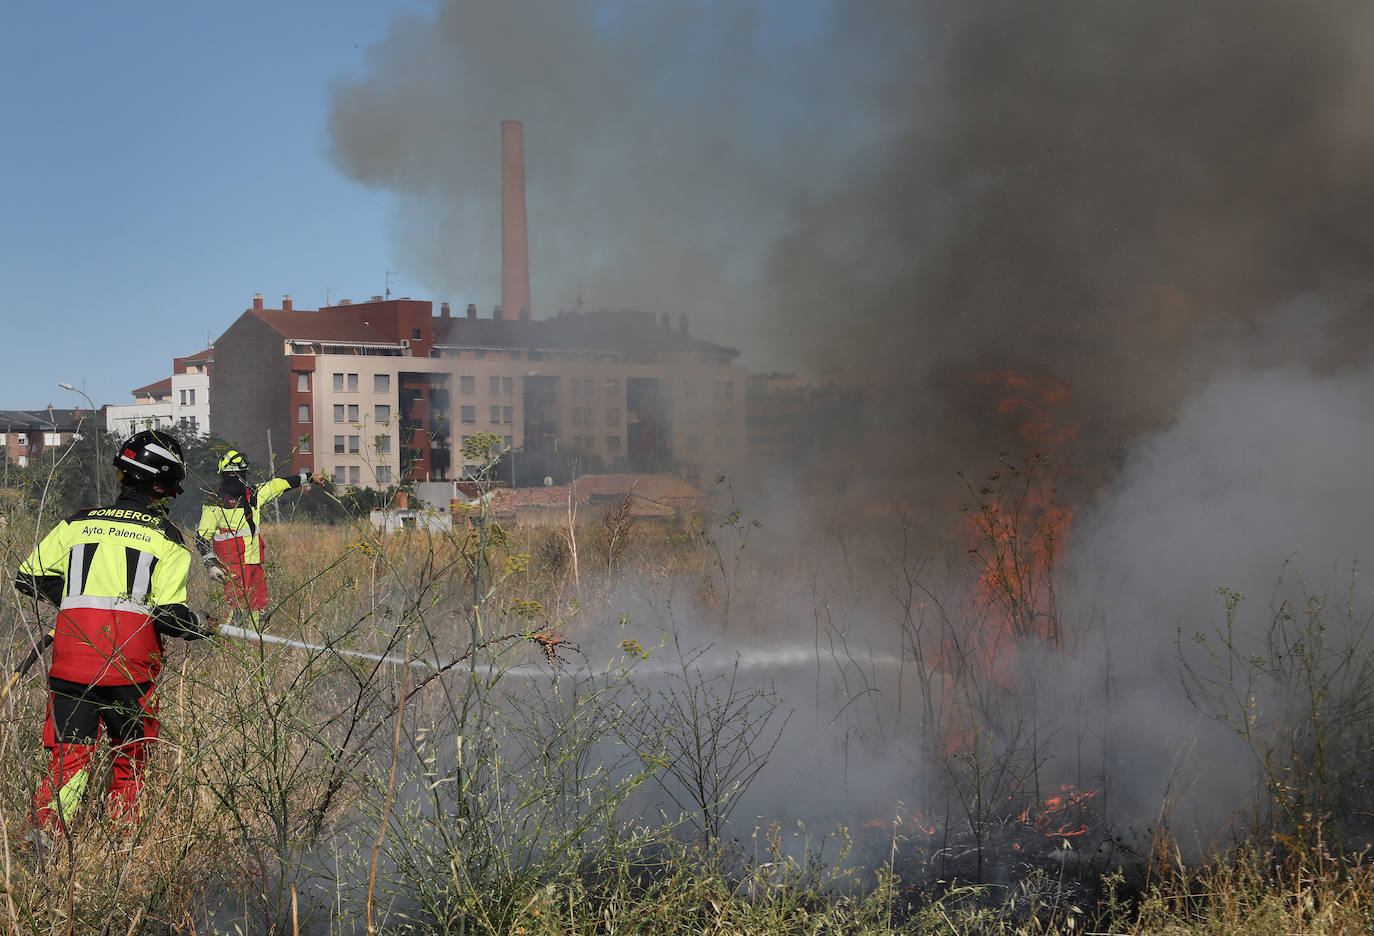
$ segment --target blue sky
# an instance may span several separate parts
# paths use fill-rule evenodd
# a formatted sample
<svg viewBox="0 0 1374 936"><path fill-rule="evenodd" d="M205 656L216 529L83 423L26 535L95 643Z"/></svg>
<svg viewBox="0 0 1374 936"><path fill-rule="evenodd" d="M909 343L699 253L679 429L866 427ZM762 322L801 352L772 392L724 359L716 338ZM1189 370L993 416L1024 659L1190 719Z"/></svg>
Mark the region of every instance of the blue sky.
<svg viewBox="0 0 1374 936"><path fill-rule="evenodd" d="M0 258L7 340L1 355L4 406L82 405L79 396L55 386L63 380L82 387L98 403L131 401L129 390L169 375L172 357L196 352L232 322L259 290L274 304L287 292L302 306L322 306L327 296L356 297L384 292L387 272L398 267L387 241L386 195L345 179L327 161L323 125L329 81L360 66L367 45L383 35L392 16L423 7L400 0L363 3L308 2L213 5L173 3L10 5L4 15L0 120L7 129L0 147L0 171L5 179ZM411 290L398 275L392 289Z"/></svg>
<svg viewBox="0 0 1374 936"><path fill-rule="evenodd" d="M578 112L578 76L537 73L529 82L481 80L483 30L513 7L483 2L448 7L460 21L455 36L441 37L434 0L243 2L227 6L144 0L123 4L14 4L2 16L0 172L5 179L0 244L7 340L0 355L5 377L0 405L16 408L81 405L79 397L56 386L62 380L83 387L98 404L130 402L129 390L168 376L172 357L194 353L233 322L259 291L273 307L289 292L299 308L384 293L481 305L484 316L499 297L499 261L488 233L499 202L499 117L525 119L536 303L539 318L588 294L591 304L635 304L663 283L652 277L621 288L604 270L630 264L612 236L565 215L601 213L618 154L634 148L612 140L623 131L650 146L682 122L653 126L651 96L633 105L646 127L599 125L596 109ZM412 82L423 87L415 98L461 113L454 163L476 168L447 182L401 179L366 165L366 156L340 154L331 139L331 94L375 95L398 111L408 106ZM701 119L714 92L694 77L766 54L793 59L817 38L820 8L761 4L766 23L735 24L733 12L703 26L690 23L693 4L664 4L670 24L692 34L679 61L656 72L657 95L697 97L692 119ZM582 60L620 57L593 50L604 32L624 28L604 48L616 51L662 31L652 12L639 24L636 7L585 1L581 40L565 41L568 24L530 22L528 56L537 59L541 42L576 50ZM800 97L775 94L782 85L764 79L729 119L742 121L768 111L781 126L809 118ZM431 142L427 129L446 120L422 109L383 131L414 140L407 161ZM676 221L639 239L658 244L663 253L636 268L675 266L683 245L663 243L683 228ZM699 183L729 198L728 169L675 183L679 204L704 204L684 189ZM572 114L607 144L605 152L550 125L558 114ZM756 163L789 150L764 134L734 164ZM700 211L687 244L712 242L721 213ZM443 248L454 226L468 232L463 263L449 264ZM787 200L781 186L758 216L777 222ZM457 55L472 63L464 76L445 75L444 60ZM746 271L758 260L747 249L721 252ZM735 277L715 258L701 281ZM666 202L645 208L672 220L685 212ZM527 3L514 14L539 19L541 4ZM712 50L743 32L745 48ZM636 82L612 71L609 84L633 88ZM571 180L552 168L564 164L582 167ZM718 306L749 301L742 288ZM609 218L606 230L626 230L625 219ZM689 294L680 271L670 289ZM559 88L568 100L545 105Z"/></svg>

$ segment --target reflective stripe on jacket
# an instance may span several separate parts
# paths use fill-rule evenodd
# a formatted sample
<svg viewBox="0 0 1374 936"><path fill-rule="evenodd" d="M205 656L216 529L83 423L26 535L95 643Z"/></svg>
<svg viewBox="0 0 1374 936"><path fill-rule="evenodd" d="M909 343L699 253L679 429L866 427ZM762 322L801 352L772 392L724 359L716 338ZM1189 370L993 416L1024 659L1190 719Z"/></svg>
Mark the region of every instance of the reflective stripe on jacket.
<svg viewBox="0 0 1374 936"><path fill-rule="evenodd" d="M234 498L226 502L213 500L203 507L197 530L197 537L208 542L226 543L225 549L238 554L237 544L227 541L242 540L242 563L247 564L261 564L262 550L257 534L262 506L300 484L298 479L272 479L251 488L251 496Z"/></svg>
<svg viewBox="0 0 1374 936"><path fill-rule="evenodd" d="M52 529L20 566L15 583L23 591L58 601L50 676L90 685L119 685L149 682L159 673L163 648L158 626L170 625L169 633L195 624L195 617L185 605L191 554L185 547L180 533L162 512L143 500L121 498L114 506L80 510Z"/></svg>

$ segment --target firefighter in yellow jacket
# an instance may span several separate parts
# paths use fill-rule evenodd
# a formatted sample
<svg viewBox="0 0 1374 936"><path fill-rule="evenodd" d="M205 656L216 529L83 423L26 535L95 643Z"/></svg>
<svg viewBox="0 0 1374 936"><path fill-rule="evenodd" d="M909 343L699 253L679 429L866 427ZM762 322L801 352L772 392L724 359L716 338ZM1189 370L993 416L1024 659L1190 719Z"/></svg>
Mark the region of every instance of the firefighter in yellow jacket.
<svg viewBox="0 0 1374 936"><path fill-rule="evenodd" d="M240 453L230 449L219 462L220 485L215 494L203 507L197 531L197 539L202 557L213 580L223 583L225 597L231 608L245 613L254 626L267 603L266 578L263 570L264 544L260 529L260 508L288 491L307 485L312 481L311 472L303 471L288 478L275 478L254 486L245 483L250 462Z"/></svg>
<svg viewBox="0 0 1374 936"><path fill-rule="evenodd" d="M213 624L187 607L187 583L192 556L166 514L166 502L180 494L186 471L179 443L167 433L144 430L123 443L114 459L121 487L114 504L77 511L49 532L19 567L14 584L20 592L59 606L53 627L48 706L43 743L51 751L49 772L34 798L37 825L51 829L70 822L91 778L91 758L104 731L113 757L109 801L111 814L135 820L146 755L145 742L158 734L154 685L161 668L165 635L197 640L213 632Z"/></svg>

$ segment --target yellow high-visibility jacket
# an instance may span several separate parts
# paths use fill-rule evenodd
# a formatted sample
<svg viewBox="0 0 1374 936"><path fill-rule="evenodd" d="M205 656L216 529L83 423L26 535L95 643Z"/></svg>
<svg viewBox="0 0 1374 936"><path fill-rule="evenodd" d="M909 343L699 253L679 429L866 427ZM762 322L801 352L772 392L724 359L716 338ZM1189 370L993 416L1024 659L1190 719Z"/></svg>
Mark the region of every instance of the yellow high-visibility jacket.
<svg viewBox="0 0 1374 936"><path fill-rule="evenodd" d="M164 634L192 639L205 636L205 625L186 605L191 554L164 512L143 495L126 491L112 506L81 509L53 528L20 565L14 581L18 591L46 599L57 606L50 676L89 685L130 685L152 681L160 669Z"/></svg>
<svg viewBox="0 0 1374 936"><path fill-rule="evenodd" d="M203 555L209 551L209 545L213 543L215 554L236 556L244 564L262 564L263 553L258 534L261 507L286 492L298 487L311 476L304 472L287 479L276 478L254 486L243 486L239 490L223 484L213 499L204 504L197 530L197 538L201 545Z"/></svg>

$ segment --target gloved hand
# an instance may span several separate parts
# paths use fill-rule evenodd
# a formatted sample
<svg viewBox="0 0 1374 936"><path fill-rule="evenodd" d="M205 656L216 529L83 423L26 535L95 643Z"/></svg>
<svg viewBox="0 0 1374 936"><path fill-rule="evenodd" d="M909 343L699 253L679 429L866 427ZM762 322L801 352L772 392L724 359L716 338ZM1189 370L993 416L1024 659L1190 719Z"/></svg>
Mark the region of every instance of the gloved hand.
<svg viewBox="0 0 1374 936"><path fill-rule="evenodd" d="M208 565L207 570L208 574L212 582L218 584L223 582L225 577L225 572L222 566L216 563Z"/></svg>
<svg viewBox="0 0 1374 936"><path fill-rule="evenodd" d="M197 620L197 629L201 635L207 637L216 635L218 631L219 621L207 613L198 611L194 613Z"/></svg>

